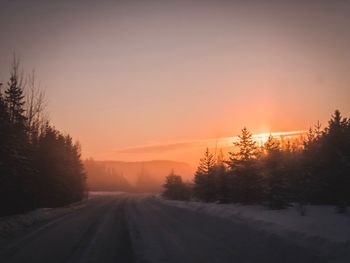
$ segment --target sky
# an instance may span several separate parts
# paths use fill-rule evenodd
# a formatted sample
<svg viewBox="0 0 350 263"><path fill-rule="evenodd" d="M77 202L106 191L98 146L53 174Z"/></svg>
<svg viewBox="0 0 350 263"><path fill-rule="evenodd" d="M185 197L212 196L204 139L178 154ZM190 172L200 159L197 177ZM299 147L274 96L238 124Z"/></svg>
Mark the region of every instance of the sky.
<svg viewBox="0 0 350 263"><path fill-rule="evenodd" d="M83 156L97 159L122 160L172 159L185 161L194 157L190 149L191 143L200 141L204 151L207 144L216 140L237 135L244 125L253 133L265 133L306 130L318 120L325 124L334 110L339 109L346 117L350 114L350 0L263 1L223 0L210 1L130 0L126 1L108 0L65 0L57 1L35 0L0 0L0 82L7 82L9 64L14 51L20 59L23 69L28 73L34 68L41 87L45 88L51 122L59 129L70 134L82 144ZM144 148L152 145L163 146L159 148Z"/></svg>

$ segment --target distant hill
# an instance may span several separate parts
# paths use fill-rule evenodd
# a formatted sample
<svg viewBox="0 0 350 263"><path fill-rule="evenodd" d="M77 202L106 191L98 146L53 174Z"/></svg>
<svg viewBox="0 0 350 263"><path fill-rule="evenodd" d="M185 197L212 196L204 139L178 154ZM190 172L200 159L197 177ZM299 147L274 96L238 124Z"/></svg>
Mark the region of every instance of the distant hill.
<svg viewBox="0 0 350 263"><path fill-rule="evenodd" d="M123 175L131 184L135 184L139 176L143 174L149 174L153 179L162 183L164 182L164 178L173 170L174 170L176 174L182 175L184 179L188 179L192 177L194 171L192 167L188 164L184 162L179 162L168 160L154 160L150 161L131 162L117 161L101 161L106 167L114 169L117 172Z"/></svg>
<svg viewBox="0 0 350 263"><path fill-rule="evenodd" d="M151 161L128 162L122 161L92 161L99 166L103 166L105 171L114 171L107 176L102 176L95 172L89 172L91 165L85 165L88 173L88 184L90 189L107 190L123 190L122 186L118 187L118 183L121 177L126 179L131 186L133 190L140 191L162 191L162 185L166 176L173 170L178 174L182 176L184 180L189 180L193 177L194 170L190 165L184 162L179 162L168 160L153 160ZM104 188L99 182L99 178L103 179ZM87 164L89 160L84 163Z"/></svg>

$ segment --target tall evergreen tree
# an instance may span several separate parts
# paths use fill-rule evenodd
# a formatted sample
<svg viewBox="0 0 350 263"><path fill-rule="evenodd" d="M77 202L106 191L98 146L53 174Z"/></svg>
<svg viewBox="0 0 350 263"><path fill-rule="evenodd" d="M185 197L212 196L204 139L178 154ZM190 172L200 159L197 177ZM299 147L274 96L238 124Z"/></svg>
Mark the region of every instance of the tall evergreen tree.
<svg viewBox="0 0 350 263"><path fill-rule="evenodd" d="M329 195L330 201L337 205L338 212L342 213L346 212L346 207L350 205L350 151L349 128L349 120L342 117L340 111L336 110L329 121L322 144L323 162L328 175L325 184L328 185L326 191Z"/></svg>
<svg viewBox="0 0 350 263"><path fill-rule="evenodd" d="M247 129L245 126L242 130L242 134L238 136L238 141L234 142L234 146L238 148L238 152L229 152L229 160L228 164L229 164L231 168L235 169L235 166L244 165L248 163L251 163L251 161L256 159L258 155L258 149L256 141L253 140L252 135Z"/></svg>
<svg viewBox="0 0 350 263"><path fill-rule="evenodd" d="M259 174L257 165L258 151L256 141L253 140L252 135L245 126L242 130L242 134L238 136L238 141L233 144L238 148L238 152L229 152L229 158L228 163L233 183L232 187L234 192L232 193L234 201L246 203L254 203L262 201L262 196L263 192L262 181L260 174Z"/></svg>
<svg viewBox="0 0 350 263"><path fill-rule="evenodd" d="M195 175L194 193L197 198L204 201L224 201L248 203L256 203L266 199L270 207L275 209L285 208L289 202L298 203L297 207L303 216L306 211L306 203L319 204L335 204L338 212L345 213L350 202L350 119L342 117L338 109L332 116L326 128L322 130L319 121L314 127L309 129L304 141L300 138L296 139L288 137L282 137L280 141L270 136L260 152L251 134L244 128L238 140L234 144L238 149L234 152L229 153L229 159L224 166L222 154L219 154L216 159L208 150L200 161L200 165ZM262 195L265 189L266 196Z"/></svg>
<svg viewBox="0 0 350 263"><path fill-rule="evenodd" d="M284 170L280 145L279 141L274 138L271 134L268 139L264 145L265 154L263 162L263 170L267 184L267 200L271 208L276 209L282 209L287 207L288 203L287 188L287 184L284 175Z"/></svg>
<svg viewBox="0 0 350 263"><path fill-rule="evenodd" d="M304 147L301 153L301 158L300 162L302 170L298 174L296 177L299 178L299 182L298 191L300 196L306 201L313 203L317 203L322 202L324 198L325 194L323 190L322 179L324 172L320 165L323 161L319 162L322 154L320 150L320 139L322 135L321 125L318 121L314 127L315 128L310 127L306 137L303 144Z"/></svg>
<svg viewBox="0 0 350 263"><path fill-rule="evenodd" d="M231 185L232 185L231 181L231 177L227 170L225 163L224 156L221 148L216 159L216 163L214 172L215 172L217 180L217 192L218 200L223 203L227 203L231 201L231 191L232 193Z"/></svg>
<svg viewBox="0 0 350 263"><path fill-rule="evenodd" d="M38 172L37 181L38 188L37 193L38 193L37 198L40 203L40 206L62 206L82 199L85 194L85 181L86 177L80 157L80 149L79 145L73 143L70 136L65 136L47 123L45 131L39 137L38 147L35 158L35 166Z"/></svg>
<svg viewBox="0 0 350 263"><path fill-rule="evenodd" d="M5 150L5 143L8 142L8 137L10 133L9 130L10 123L9 122L9 117L5 100L2 89L3 84L1 82L0 85L0 145L3 146L0 150Z"/></svg>
<svg viewBox="0 0 350 263"><path fill-rule="evenodd" d="M12 152L10 143L13 138L10 127L10 122L8 114L4 96L2 92L2 83L0 86L0 207L2 208L0 211L0 215L6 214L10 210L12 210L10 202L11 202L13 196L11 192L13 189L13 176L11 175L10 158Z"/></svg>
<svg viewBox="0 0 350 263"><path fill-rule="evenodd" d="M194 177L194 196L200 200L207 201L205 202L213 201L217 199L217 183L215 171L216 162L215 157L212 153L210 153L208 147L204 153L204 157L200 159L200 162Z"/></svg>
<svg viewBox="0 0 350 263"><path fill-rule="evenodd" d="M8 109L9 118L11 123L16 126L20 129L24 129L25 125L25 121L26 119L24 113L25 112L24 105L25 104L24 97L25 99L24 92L23 81L20 75L19 70L19 61L15 58L14 58L10 74L10 79L8 83L8 88L5 92L5 97L6 105Z"/></svg>
<svg viewBox="0 0 350 263"><path fill-rule="evenodd" d="M322 126L320 122L318 120L317 122L314 126L314 131L315 139L318 140L320 139L323 133L322 128Z"/></svg>
<svg viewBox="0 0 350 263"><path fill-rule="evenodd" d="M7 190L5 190L8 208L3 211L23 211L35 207L34 199L33 197L34 185L31 179L33 172L33 167L31 167L29 155L30 146L28 140L26 130L26 119L24 113L24 104L23 85L19 71L19 62L14 58L10 73L10 81L8 82L8 86L4 93L4 97L3 102L6 109L6 115L8 119L8 129L5 142L7 149L5 166L6 172L5 177L8 183Z"/></svg>
<svg viewBox="0 0 350 263"><path fill-rule="evenodd" d="M10 79L4 93L0 84L0 208L0 216L22 212L39 207L50 207L63 205L80 200L85 196L85 174L80 156L80 144L73 144L71 136L66 136L47 124L45 129L41 132L38 125L42 120L42 96L37 100L35 96L29 97L29 108L27 107L24 92L24 85L19 70L18 60L14 59L10 73Z"/></svg>

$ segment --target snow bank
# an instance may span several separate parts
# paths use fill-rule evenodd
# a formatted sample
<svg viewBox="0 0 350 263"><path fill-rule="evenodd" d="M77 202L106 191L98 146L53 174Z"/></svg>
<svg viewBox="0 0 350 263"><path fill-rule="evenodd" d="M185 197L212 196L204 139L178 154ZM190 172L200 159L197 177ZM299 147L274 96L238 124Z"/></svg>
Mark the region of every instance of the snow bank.
<svg viewBox="0 0 350 263"><path fill-rule="evenodd" d="M26 213L10 216L4 217L0 217L0 243L14 236L18 233L26 228L35 224L53 219L74 211L80 209L86 205L86 200L81 201L64 207L56 208L43 208L34 210ZM97 198L101 196L107 196L124 194L124 192L102 192L96 191L94 192L89 192L88 200L89 199Z"/></svg>
<svg viewBox="0 0 350 263"><path fill-rule="evenodd" d="M82 201L64 207L56 208L44 208L38 209L22 214L13 215L13 216L0 217L0 244L5 241L5 240L14 236L26 228L35 224L53 219L64 215L75 210L80 209L86 205L86 201Z"/></svg>
<svg viewBox="0 0 350 263"><path fill-rule="evenodd" d="M298 238L303 237L307 237L322 239L332 242L341 242L350 245L350 216L335 213L335 208L332 206L306 206L306 216L301 216L295 206L284 210L271 210L263 206L255 205L246 206L235 204L223 204L209 203L176 201L172 201L163 199L158 195L156 199L165 204L180 208L189 209L198 212L233 220L239 218L247 222L252 222L256 226L273 233L282 235L288 233L290 237L291 232L299 233Z"/></svg>

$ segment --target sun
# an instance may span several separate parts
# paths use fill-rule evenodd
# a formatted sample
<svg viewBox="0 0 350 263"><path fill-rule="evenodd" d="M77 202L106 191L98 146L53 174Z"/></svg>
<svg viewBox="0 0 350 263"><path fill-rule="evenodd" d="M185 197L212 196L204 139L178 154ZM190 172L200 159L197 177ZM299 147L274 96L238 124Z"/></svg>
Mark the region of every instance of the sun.
<svg viewBox="0 0 350 263"><path fill-rule="evenodd" d="M266 143L270 135L276 139L281 140L287 140L294 139L298 137L303 137L306 133L308 131L302 130L299 130L295 131L277 132L266 133L254 134L252 136L255 141L260 145L262 146L265 142Z"/></svg>

